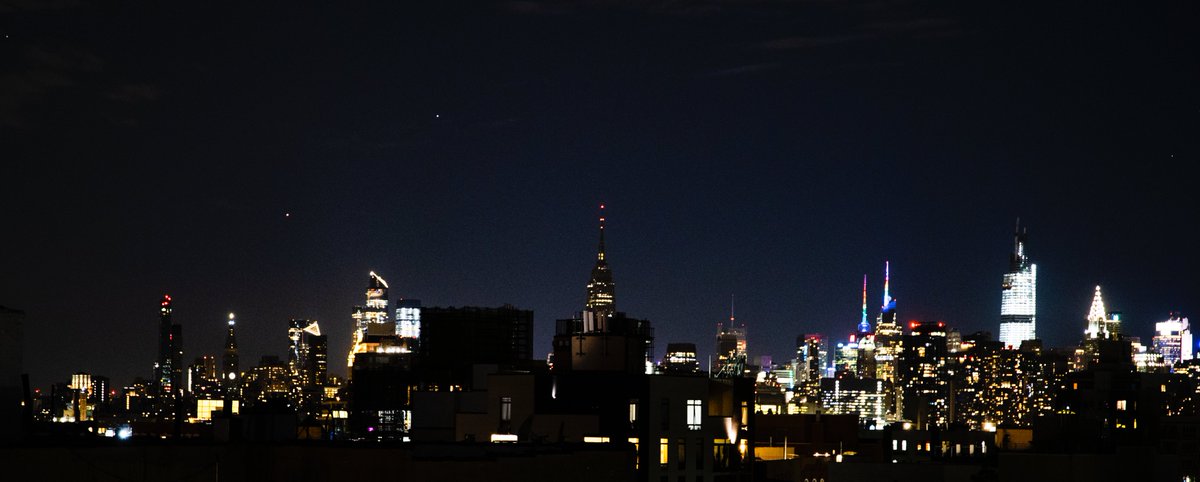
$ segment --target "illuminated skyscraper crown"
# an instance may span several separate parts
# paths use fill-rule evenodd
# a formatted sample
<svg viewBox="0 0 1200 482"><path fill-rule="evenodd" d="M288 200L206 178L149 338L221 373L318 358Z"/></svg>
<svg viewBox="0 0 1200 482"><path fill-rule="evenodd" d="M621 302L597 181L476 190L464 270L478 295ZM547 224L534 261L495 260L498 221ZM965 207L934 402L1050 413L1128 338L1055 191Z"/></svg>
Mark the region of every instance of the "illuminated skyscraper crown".
<svg viewBox="0 0 1200 482"><path fill-rule="evenodd" d="M615 286L610 268L608 267L606 259L604 234L606 221L604 210L605 206L601 203L599 221L599 237L597 259L591 273L591 277L587 286L587 297L586 308L595 312L597 316L611 316L615 311Z"/></svg>
<svg viewBox="0 0 1200 482"><path fill-rule="evenodd" d="M1095 288L1094 298L1090 307L1087 319L1090 322L1104 322L1107 318L1107 314L1101 293L1101 288L1098 284Z"/></svg>

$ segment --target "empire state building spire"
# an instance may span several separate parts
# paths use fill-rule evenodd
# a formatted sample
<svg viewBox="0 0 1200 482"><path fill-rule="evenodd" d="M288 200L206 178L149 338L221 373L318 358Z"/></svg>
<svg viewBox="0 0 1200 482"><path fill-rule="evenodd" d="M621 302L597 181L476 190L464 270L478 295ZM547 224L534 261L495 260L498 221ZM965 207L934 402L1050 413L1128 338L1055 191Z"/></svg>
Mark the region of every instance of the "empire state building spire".
<svg viewBox="0 0 1200 482"><path fill-rule="evenodd" d="M867 276L865 273L863 277L862 302L862 307L861 320L858 326L858 330L860 334L871 333L871 327L867 317Z"/></svg>
<svg viewBox="0 0 1200 482"><path fill-rule="evenodd" d="M591 277L587 286L587 299L586 308L592 311L598 316L610 317L615 310L615 285L612 278L612 274L607 264L606 258L604 236L606 219L604 213L605 205L601 203L599 221L599 238L597 259L591 273Z"/></svg>

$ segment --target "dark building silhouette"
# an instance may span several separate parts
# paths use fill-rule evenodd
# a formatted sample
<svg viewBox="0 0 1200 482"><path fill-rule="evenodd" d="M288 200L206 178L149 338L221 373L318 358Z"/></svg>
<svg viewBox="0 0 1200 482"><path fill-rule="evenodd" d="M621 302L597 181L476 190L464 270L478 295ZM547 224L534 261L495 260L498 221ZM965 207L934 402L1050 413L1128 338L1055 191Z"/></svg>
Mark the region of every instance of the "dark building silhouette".
<svg viewBox="0 0 1200 482"><path fill-rule="evenodd" d="M512 368L527 365L532 359L533 310L521 310L509 304L498 308L466 307L457 308L423 307L418 362L423 382L445 388L451 386L465 387L471 383L472 364L494 364L504 368Z"/></svg>
<svg viewBox="0 0 1200 482"><path fill-rule="evenodd" d="M155 391L154 395L157 401L157 412L160 417L166 417L175 412L175 401L181 394L183 382L182 349L182 326L172 322L172 298L168 295L164 295L160 302L159 339L159 349L154 369Z"/></svg>
<svg viewBox="0 0 1200 482"><path fill-rule="evenodd" d="M23 345L24 333L23 324L24 312L0 306L0 442L16 440L32 421L33 401L23 380Z"/></svg>
<svg viewBox="0 0 1200 482"><path fill-rule="evenodd" d="M416 383L416 375L413 370L411 357L392 353L365 352L356 355L347 391L349 411L349 430L355 437L370 440L401 440L406 436L410 427L411 417L409 394Z"/></svg>

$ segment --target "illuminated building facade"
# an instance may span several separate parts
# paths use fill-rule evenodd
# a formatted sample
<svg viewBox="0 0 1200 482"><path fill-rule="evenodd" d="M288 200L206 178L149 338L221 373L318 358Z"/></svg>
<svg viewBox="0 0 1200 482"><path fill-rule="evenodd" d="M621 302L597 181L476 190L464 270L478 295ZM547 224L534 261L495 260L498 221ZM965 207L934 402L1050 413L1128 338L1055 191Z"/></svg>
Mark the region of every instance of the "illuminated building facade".
<svg viewBox="0 0 1200 482"><path fill-rule="evenodd" d="M217 369L215 357L211 355L205 355L194 359L192 364L188 366L186 385L186 393L193 398L220 397L221 379Z"/></svg>
<svg viewBox="0 0 1200 482"><path fill-rule="evenodd" d="M395 336L397 328L394 323L390 322L388 314L388 285L385 280L372 271L369 275L369 282L366 291L366 303L361 306L355 306L352 315L354 322L354 331L352 335L352 346L348 356L348 366L352 367L356 354L374 351L368 340L374 335L385 336Z"/></svg>
<svg viewBox="0 0 1200 482"><path fill-rule="evenodd" d="M289 345L288 374L290 381L290 394L301 415L313 415L319 412L327 376L327 337L321 334L317 320L300 320L294 319L289 321Z"/></svg>
<svg viewBox="0 0 1200 482"><path fill-rule="evenodd" d="M901 406L903 419L908 420L922 430L933 426L946 427L949 421L950 410L947 349L945 324L941 322L920 322L914 321L909 324L910 333L902 337L902 347L898 359L898 383L901 388Z"/></svg>
<svg viewBox="0 0 1200 482"><path fill-rule="evenodd" d="M852 377L843 378L827 378L822 380L820 393L821 404L830 414L839 415L857 415L860 425L865 428L875 428L882 429L885 423L885 388L883 382L874 378L863 379Z"/></svg>
<svg viewBox="0 0 1200 482"><path fill-rule="evenodd" d="M1172 366L1164 361L1164 357L1162 353L1152 350L1141 342L1140 338L1136 337L1129 338L1131 346L1132 356L1136 371L1146 373L1164 373L1169 371Z"/></svg>
<svg viewBox="0 0 1200 482"><path fill-rule="evenodd" d="M1019 348L1022 341L1036 339L1036 291L1037 265L1030 262L1026 250L1027 232L1021 228L1018 223L1014 238L1014 249L1010 256L1010 264L1009 271L1003 275L1001 309L1000 340L1007 348L1014 349Z"/></svg>
<svg viewBox="0 0 1200 482"><path fill-rule="evenodd" d="M396 335L404 339L415 340L420 338L421 322L421 304L420 300L414 299L400 299L395 305Z"/></svg>
<svg viewBox="0 0 1200 482"><path fill-rule="evenodd" d="M246 372L243 383L245 387L244 400L247 406L262 404L272 400L286 401L290 394L290 380L286 363L281 360L276 356L267 355L262 357L258 365Z"/></svg>
<svg viewBox="0 0 1200 482"><path fill-rule="evenodd" d="M992 341L989 333L975 333L964 338L963 350L952 356L957 360L954 378L954 420L973 430L982 430L999 426L1012 427L1027 427L1032 425L1032 404L1034 398L1031 394L1039 368L1035 362L1036 354L1030 352L1008 349L1001 341Z"/></svg>
<svg viewBox="0 0 1200 482"><path fill-rule="evenodd" d="M111 403L114 393L111 388L111 381L107 376L91 376L91 397L93 403L100 407L106 407Z"/></svg>
<svg viewBox="0 0 1200 482"><path fill-rule="evenodd" d="M78 372L72 375L71 382L68 387L71 391L73 408L71 407L74 413L73 420L80 422L92 420L91 416L92 412L89 402L90 396L92 392L91 375L84 372Z"/></svg>
<svg viewBox="0 0 1200 482"><path fill-rule="evenodd" d="M234 313L230 313L228 317L227 326L227 334L224 351L222 357L222 362L221 383L227 399L237 399L241 398L241 374L239 366L239 361L238 346L236 336L236 321Z"/></svg>
<svg viewBox="0 0 1200 482"><path fill-rule="evenodd" d="M678 374L695 374L700 373L700 369L696 355L696 345L693 343L671 343L667 345L667 349L662 366L663 373Z"/></svg>
<svg viewBox="0 0 1200 482"><path fill-rule="evenodd" d="M825 376L828 365L828 355L829 347L826 338L819 334L809 334L797 337L797 352L795 360L797 383L801 388L801 392L812 401L816 401L821 379Z"/></svg>
<svg viewBox="0 0 1200 482"><path fill-rule="evenodd" d="M851 335L847 342L838 342L836 346L836 350L834 354L835 362L835 371L834 376L843 376L847 374L854 375L858 374L857 364L859 357L859 345L855 335Z"/></svg>
<svg viewBox="0 0 1200 482"><path fill-rule="evenodd" d="M1192 359L1193 342L1188 319L1173 311L1166 321L1155 323L1155 335L1152 341L1153 351L1162 355L1163 361L1168 367L1173 367L1183 361Z"/></svg>

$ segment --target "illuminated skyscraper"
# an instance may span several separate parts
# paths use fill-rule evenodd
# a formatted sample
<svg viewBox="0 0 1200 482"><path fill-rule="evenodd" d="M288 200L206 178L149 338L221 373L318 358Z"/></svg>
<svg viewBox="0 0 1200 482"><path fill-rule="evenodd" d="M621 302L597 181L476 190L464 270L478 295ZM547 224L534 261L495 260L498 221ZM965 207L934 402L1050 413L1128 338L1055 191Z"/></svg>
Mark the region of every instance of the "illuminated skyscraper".
<svg viewBox="0 0 1200 482"><path fill-rule="evenodd" d="M352 346L348 358L348 366L353 366L355 354L374 351L369 345L368 337L373 335L386 336L396 336L396 325L389 321L387 310L388 306L388 285L385 280L372 271L368 274L370 278L366 293L366 302L364 306L355 306L352 316L355 324Z"/></svg>
<svg viewBox="0 0 1200 482"><path fill-rule="evenodd" d="M863 278L861 319L857 327L858 333L851 341L855 343L857 350L855 364L856 375L860 378L876 378L877 372L875 334L871 331L871 327L867 317L867 277L865 273Z"/></svg>
<svg viewBox="0 0 1200 482"><path fill-rule="evenodd" d="M601 203L599 222L599 238L597 258L595 265L592 270L590 279L587 285L587 295L586 308L594 313L597 318L610 318L615 311L615 285L611 271L607 264L605 250L605 240L604 236L606 219L604 215L605 206Z"/></svg>
<svg viewBox="0 0 1200 482"><path fill-rule="evenodd" d="M288 337L289 341L288 358L288 369L291 376L296 377L300 376L307 358L307 348L302 341L304 332L320 335L320 331L319 326L316 320L300 319L293 319L289 321Z"/></svg>
<svg viewBox="0 0 1200 482"><path fill-rule="evenodd" d="M1020 347L1022 341L1036 339L1036 264L1030 263L1026 251L1027 232L1021 229L1018 222L1017 228L1014 234L1014 250L1010 257L1010 269L1003 277L1002 290L1000 341L1005 347L1016 349Z"/></svg>
<svg viewBox="0 0 1200 482"><path fill-rule="evenodd" d="M883 302L875 331L874 341L875 377L884 382L885 398L885 411L889 420L900 419L901 385L897 383L897 370L898 356L901 350L902 328L896 321L897 314L896 309L897 300L890 295L890 262L885 262L885 276Z"/></svg>
<svg viewBox="0 0 1200 482"><path fill-rule="evenodd" d="M1153 350L1162 355L1164 363L1170 368L1184 360L1192 360L1192 336L1187 318L1173 312L1166 321L1156 323L1156 333L1152 341Z"/></svg>
<svg viewBox="0 0 1200 482"><path fill-rule="evenodd" d="M1090 307L1087 317L1088 324L1085 333L1088 339L1115 339L1119 335L1120 329L1120 314L1115 312L1110 314L1106 309L1101 292L1101 288L1098 284L1095 288L1093 301Z"/></svg>
<svg viewBox="0 0 1200 482"><path fill-rule="evenodd" d="M230 313L228 318L227 327L227 337L222 362L222 374L221 378L224 391L227 398L234 399L240 398L240 377L238 348L235 331L236 322L234 313Z"/></svg>
<svg viewBox="0 0 1200 482"><path fill-rule="evenodd" d="M897 359L897 380L902 389L902 399L899 404L902 408L903 418L914 423L918 428L925 429L934 426L945 427L949 421L950 403L949 396L947 333L944 322L920 322L914 321L909 324L911 332L902 337L902 348Z"/></svg>

